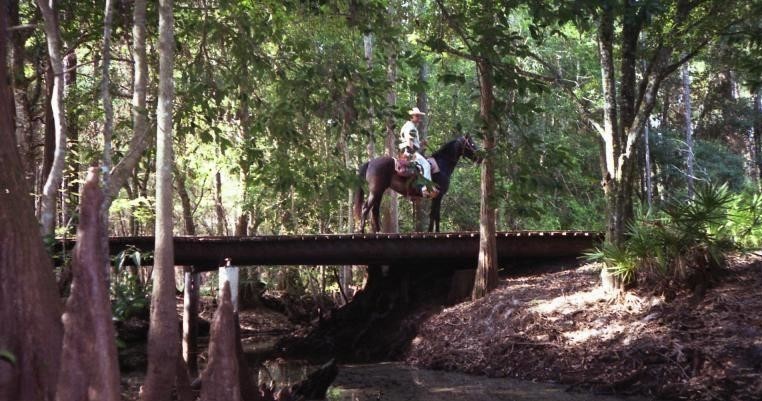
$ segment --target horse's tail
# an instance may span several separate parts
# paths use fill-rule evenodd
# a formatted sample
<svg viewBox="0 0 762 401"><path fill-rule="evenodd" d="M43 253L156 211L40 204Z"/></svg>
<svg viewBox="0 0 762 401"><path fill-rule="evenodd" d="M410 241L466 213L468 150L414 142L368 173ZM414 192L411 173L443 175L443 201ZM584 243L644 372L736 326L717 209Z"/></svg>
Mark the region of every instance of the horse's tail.
<svg viewBox="0 0 762 401"><path fill-rule="evenodd" d="M361 216L364 197L364 193L363 186L366 179L366 174L368 167L368 163L363 163L365 164L361 165L358 171L358 184L355 190L353 200L353 209L354 213L355 221L359 221Z"/></svg>

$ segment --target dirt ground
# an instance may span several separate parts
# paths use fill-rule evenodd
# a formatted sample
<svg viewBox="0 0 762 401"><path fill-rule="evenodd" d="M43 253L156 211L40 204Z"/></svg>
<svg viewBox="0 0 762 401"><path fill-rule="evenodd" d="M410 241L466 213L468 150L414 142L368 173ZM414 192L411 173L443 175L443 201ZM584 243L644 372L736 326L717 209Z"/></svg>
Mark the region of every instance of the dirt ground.
<svg viewBox="0 0 762 401"><path fill-rule="evenodd" d="M762 400L762 256L735 257L731 262L730 272L699 301L687 293L679 294L671 301L644 291L629 293L616 301L598 287L598 270L591 266L533 276L504 279L497 290L478 302L466 302L447 309L423 322L405 361L412 365L433 369L559 383L575 388L606 394L635 394L666 399L705 400Z"/></svg>

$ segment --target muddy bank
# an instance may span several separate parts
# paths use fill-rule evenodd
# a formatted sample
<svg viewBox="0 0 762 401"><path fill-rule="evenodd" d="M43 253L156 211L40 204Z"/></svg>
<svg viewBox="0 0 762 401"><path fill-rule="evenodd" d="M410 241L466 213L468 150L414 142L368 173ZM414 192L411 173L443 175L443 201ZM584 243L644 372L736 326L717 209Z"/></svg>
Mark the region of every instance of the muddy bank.
<svg viewBox="0 0 762 401"><path fill-rule="evenodd" d="M627 294L623 300L613 301L598 289L597 271L588 267L553 273L502 280L498 289L480 301L464 303L444 310L421 324L406 361L416 366L491 376L555 382L599 393L637 394L669 399L710 400L759 400L762 387L762 257L735 259L728 274L698 302L688 294L680 294L669 304L661 297L646 293Z"/></svg>

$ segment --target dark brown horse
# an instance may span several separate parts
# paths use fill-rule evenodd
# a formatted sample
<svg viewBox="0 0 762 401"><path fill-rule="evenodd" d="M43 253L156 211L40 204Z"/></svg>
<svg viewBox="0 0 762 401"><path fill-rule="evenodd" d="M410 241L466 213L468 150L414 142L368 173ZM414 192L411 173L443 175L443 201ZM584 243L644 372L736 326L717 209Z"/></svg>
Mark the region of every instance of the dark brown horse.
<svg viewBox="0 0 762 401"><path fill-rule="evenodd" d="M364 193L362 186L355 192L354 205L355 216L361 219L361 231L364 232L368 213L372 211L372 226L374 232L380 232L379 211L381 202L384 191L389 187L403 196L416 197L421 197L420 188L410 185L410 180L395 173L395 162L392 157L384 156L372 160L360 166L358 174L360 179L367 181L369 193L367 199L363 203ZM432 180L438 187L439 193L432 201L430 213L429 231L439 230L441 200L449 188L450 178L459 160L463 156L475 162L479 161L477 154L478 148L470 136L461 136L445 144L432 155L439 167L440 171L432 174Z"/></svg>

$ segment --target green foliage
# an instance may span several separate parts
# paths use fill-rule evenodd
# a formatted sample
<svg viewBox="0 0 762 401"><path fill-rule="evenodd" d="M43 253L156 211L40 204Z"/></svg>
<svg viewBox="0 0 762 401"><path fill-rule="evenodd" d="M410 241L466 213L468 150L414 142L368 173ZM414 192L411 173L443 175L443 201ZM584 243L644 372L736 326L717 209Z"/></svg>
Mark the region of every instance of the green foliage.
<svg viewBox="0 0 762 401"><path fill-rule="evenodd" d="M150 302L149 298L151 291L149 284L141 282L136 269L131 269L126 265L140 266L143 258L150 257L149 253L143 252L136 248L131 247L116 255L114 259L114 266L111 278L112 315L114 320L119 321L123 321L135 315L146 311Z"/></svg>
<svg viewBox="0 0 762 401"><path fill-rule="evenodd" d="M650 215L642 215L630 226L626 241L620 246L608 243L585 255L589 260L603 262L608 270L621 278L625 282L631 282L635 279L655 284L658 289L674 285L696 286L707 282L721 269L725 266L728 253L760 244L760 224L762 216L758 209L762 201L759 194L742 193L733 195L726 185L701 184L696 187L695 195L692 199L672 198L658 211Z"/></svg>
<svg viewBox="0 0 762 401"><path fill-rule="evenodd" d="M729 220L726 224L734 242L744 250L756 250L762 248L762 193L751 189L747 189L736 196L735 195L731 203L729 215Z"/></svg>

